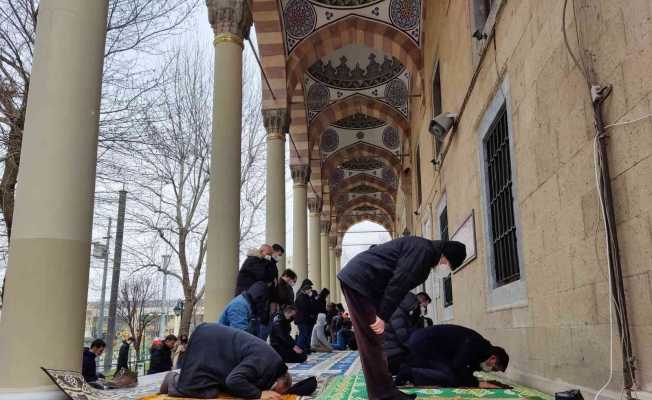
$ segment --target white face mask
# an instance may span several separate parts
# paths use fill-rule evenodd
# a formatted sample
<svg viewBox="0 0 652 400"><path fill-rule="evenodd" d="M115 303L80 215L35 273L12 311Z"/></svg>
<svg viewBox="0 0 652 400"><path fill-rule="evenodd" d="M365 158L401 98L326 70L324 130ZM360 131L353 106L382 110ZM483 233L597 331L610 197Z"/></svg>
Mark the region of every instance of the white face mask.
<svg viewBox="0 0 652 400"><path fill-rule="evenodd" d="M273 255L272 258L276 261L278 261L280 258L280 256Z"/></svg>
<svg viewBox="0 0 652 400"><path fill-rule="evenodd" d="M271 260L272 258L273 257L269 255L265 255L264 258L267 260Z"/></svg>
<svg viewBox="0 0 652 400"><path fill-rule="evenodd" d="M481 362L480 367L481 365L481 369L485 372L491 372L493 371L493 367L492 367L485 362Z"/></svg>

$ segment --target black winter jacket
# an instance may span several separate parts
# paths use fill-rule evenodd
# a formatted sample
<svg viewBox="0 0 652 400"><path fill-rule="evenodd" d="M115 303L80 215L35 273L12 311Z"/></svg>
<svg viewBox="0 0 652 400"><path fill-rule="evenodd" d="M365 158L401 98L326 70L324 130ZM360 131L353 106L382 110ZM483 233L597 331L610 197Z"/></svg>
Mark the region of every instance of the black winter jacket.
<svg viewBox="0 0 652 400"><path fill-rule="evenodd" d="M412 333L418 329L418 323L420 318L419 309L419 302L417 297L414 293L409 292L400 304L392 316L389 322L385 327L384 338L384 350L387 356L390 357L408 353L407 343Z"/></svg>
<svg viewBox="0 0 652 400"><path fill-rule="evenodd" d="M84 348L83 354L82 365L82 374L84 378L88 383L97 381L101 377L97 373L96 357L95 353L91 352L89 348Z"/></svg>
<svg viewBox="0 0 652 400"><path fill-rule="evenodd" d="M412 367L427 366L430 361L436 361L449 365L456 375L456 387L478 387L478 380L472 375L476 371L482 370L480 364L491 356L492 344L472 329L456 325L448 325L444 324L417 330L411 336L407 344L410 351L410 363Z"/></svg>
<svg viewBox="0 0 652 400"><path fill-rule="evenodd" d="M117 370L119 371L124 368L124 369L128 369L128 365L130 345L127 341L123 341L123 342L119 350L119 353L117 363Z"/></svg>
<svg viewBox="0 0 652 400"><path fill-rule="evenodd" d="M285 318L283 312L275 314L272 322L272 326L270 334L270 345L280 354L286 354L288 350L292 352L296 342L291 338L291 321Z"/></svg>
<svg viewBox="0 0 652 400"><path fill-rule="evenodd" d="M372 301L376 308L378 316L385 321L389 319L407 293L412 289L425 282L431 270L441 258L442 241L432 241L421 237L407 236L390 241L374 247L355 256L338 274L338 279L350 288L365 296Z"/></svg>
<svg viewBox="0 0 652 400"><path fill-rule="evenodd" d="M291 305L295 305L295 298L294 289L282 279L279 279L278 284L276 288L276 295L274 299L280 306Z"/></svg>
<svg viewBox="0 0 652 400"><path fill-rule="evenodd" d="M249 252L238 273L236 281L236 296L249 288L256 282L263 282L269 285L273 283L278 277L278 269L275 260L268 260L258 255L257 251L253 250Z"/></svg>
<svg viewBox="0 0 652 400"><path fill-rule="evenodd" d="M173 363L171 349L162 342L161 345L153 347L150 351L150 366L147 374L153 374L172 370Z"/></svg>
<svg viewBox="0 0 652 400"><path fill-rule="evenodd" d="M307 324L312 325L316 324L318 312L320 305L316 292L314 291L308 294L302 292L298 295L296 300L297 314L295 321L298 324Z"/></svg>
<svg viewBox="0 0 652 400"><path fill-rule="evenodd" d="M287 368L278 354L264 341L248 333L214 323L204 323L197 327L190 338L184 358L183 365L177 385L177 390L185 396L197 398L217 398L222 391L238 398L251 399L259 399L262 391L270 389L278 378L287 372Z"/></svg>

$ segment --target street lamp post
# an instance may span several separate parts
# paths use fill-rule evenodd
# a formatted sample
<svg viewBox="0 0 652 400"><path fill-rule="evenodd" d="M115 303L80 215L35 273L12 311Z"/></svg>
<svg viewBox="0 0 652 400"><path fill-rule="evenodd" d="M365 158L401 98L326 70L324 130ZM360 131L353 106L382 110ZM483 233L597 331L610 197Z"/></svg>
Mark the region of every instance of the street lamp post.
<svg viewBox="0 0 652 400"><path fill-rule="evenodd" d="M106 284L108 272L109 249L111 236L112 217L109 217L108 223L107 234L105 238L106 241L104 245L98 242L94 242L94 247L93 256L97 258L104 258L104 263L101 292L98 322L98 327L99 331L96 335L100 338L104 338L104 323L105 311L106 289Z"/></svg>

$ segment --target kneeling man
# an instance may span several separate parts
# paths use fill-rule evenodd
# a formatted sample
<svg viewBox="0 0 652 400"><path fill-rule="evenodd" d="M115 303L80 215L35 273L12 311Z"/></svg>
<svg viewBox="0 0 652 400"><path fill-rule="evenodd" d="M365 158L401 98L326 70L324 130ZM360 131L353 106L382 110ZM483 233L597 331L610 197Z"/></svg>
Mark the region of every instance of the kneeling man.
<svg viewBox="0 0 652 400"><path fill-rule="evenodd" d="M466 387L479 387L479 382L474 375L474 371L505 371L509 362L509 356L503 348L494 346L478 333L471 329L455 325L438 325L414 331L407 343L410 353L408 360L401 368L396 379L396 385L402 385L410 381L417 386Z"/></svg>
<svg viewBox="0 0 652 400"><path fill-rule="evenodd" d="M217 398L222 392L239 398L250 399L280 400L282 395L291 387L292 380L282 359L266 342L246 332L214 323L204 323L197 327L191 337L185 353L180 372L172 372L167 375L161 387L161 393L176 397L210 399Z"/></svg>

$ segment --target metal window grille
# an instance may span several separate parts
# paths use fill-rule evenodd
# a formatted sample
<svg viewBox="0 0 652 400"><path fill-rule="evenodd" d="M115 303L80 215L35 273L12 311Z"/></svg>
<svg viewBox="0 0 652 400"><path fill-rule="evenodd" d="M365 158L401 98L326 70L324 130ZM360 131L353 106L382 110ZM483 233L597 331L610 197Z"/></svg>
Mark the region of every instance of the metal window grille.
<svg viewBox="0 0 652 400"><path fill-rule="evenodd" d="M450 273L449 275L445 277L442 279L444 296L444 307L448 307L452 305L453 305L452 279L452 275Z"/></svg>
<svg viewBox="0 0 652 400"><path fill-rule="evenodd" d="M443 112L442 103L441 83L440 74L440 66L438 62L435 69L433 84L432 100L433 104L433 117L437 116ZM435 152L435 157L439 156L443 147L443 140L433 135L432 137L434 150Z"/></svg>
<svg viewBox="0 0 652 400"><path fill-rule="evenodd" d="M440 227L440 236L441 240L449 240L449 229L448 224L447 209L447 205L442 211L439 217Z"/></svg>
<svg viewBox="0 0 652 400"><path fill-rule="evenodd" d="M489 203L495 277L497 286L501 286L520 279L520 272L517 248L517 239L513 205L512 180L507 112L505 105L503 105L492 125L485 140L486 164L489 195Z"/></svg>

